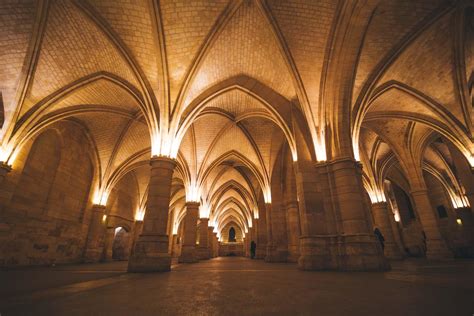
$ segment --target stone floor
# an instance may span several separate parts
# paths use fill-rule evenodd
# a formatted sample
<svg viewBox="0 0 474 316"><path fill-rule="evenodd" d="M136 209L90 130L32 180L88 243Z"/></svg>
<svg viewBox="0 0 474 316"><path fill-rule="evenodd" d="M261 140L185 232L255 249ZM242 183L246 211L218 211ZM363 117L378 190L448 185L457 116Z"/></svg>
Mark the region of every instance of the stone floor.
<svg viewBox="0 0 474 316"><path fill-rule="evenodd" d="M231 257L214 259L190 265L173 265L172 272L157 274L125 274L127 262L115 262L103 264L73 265L5 271L0 271L0 316L24 314L45 315L250 315L442 315L474 315L474 261L451 261L439 263L429 263L423 260L408 260L392 263L392 271L385 273L302 272L297 270L294 264L271 264L244 258Z"/></svg>

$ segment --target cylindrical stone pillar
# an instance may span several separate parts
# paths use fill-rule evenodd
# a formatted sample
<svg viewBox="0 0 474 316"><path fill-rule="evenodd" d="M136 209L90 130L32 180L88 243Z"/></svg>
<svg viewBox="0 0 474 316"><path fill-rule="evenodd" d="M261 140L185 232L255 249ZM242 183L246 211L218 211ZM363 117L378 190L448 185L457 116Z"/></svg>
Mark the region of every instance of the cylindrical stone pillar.
<svg viewBox="0 0 474 316"><path fill-rule="evenodd" d="M101 205L93 205L92 210L91 219L85 251L84 256L84 262L90 263L97 262L101 260L103 253L104 246L104 242L106 227L105 206Z"/></svg>
<svg viewBox="0 0 474 316"><path fill-rule="evenodd" d="M379 270L386 270L390 269L390 265L384 256L373 233L370 221L370 212L365 197L365 192L362 181L362 165L353 159L347 158L343 158L329 162L330 177L333 199L337 204L337 212L340 218L338 227L340 236L338 241L340 252L336 255L339 257L338 264L338 269L343 270L356 271Z"/></svg>
<svg viewBox="0 0 474 316"><path fill-rule="evenodd" d="M217 235L217 233L213 232L213 244L214 248L213 246L214 257L218 257L219 255L219 241Z"/></svg>
<svg viewBox="0 0 474 316"><path fill-rule="evenodd" d="M168 249L168 241L167 228L172 176L176 164L175 160L164 157L154 157L150 160L151 170L147 201L147 207L144 218L142 234L139 237L134 247L134 252L129 261L128 272L147 272L170 271L171 259Z"/></svg>
<svg viewBox="0 0 474 316"><path fill-rule="evenodd" d="M372 211L376 227L380 230L383 236L384 240L384 253L387 258L392 259L402 259L403 256L397 244L392 230L392 226L390 216L393 216L389 210L386 202L381 202L372 204Z"/></svg>
<svg viewBox="0 0 474 316"><path fill-rule="evenodd" d="M288 262L297 262L300 255L299 248L299 241L301 233L300 222L298 207L297 201L289 201L286 205L287 222L288 234Z"/></svg>
<svg viewBox="0 0 474 316"><path fill-rule="evenodd" d="M210 258L209 251L208 225L209 219L207 218L200 218L199 237L198 258L201 260L205 260Z"/></svg>
<svg viewBox="0 0 474 316"><path fill-rule="evenodd" d="M256 259L264 259L266 254L266 233L265 220L261 218L255 220L257 232L256 233L257 237L256 246L256 256L255 254Z"/></svg>
<svg viewBox="0 0 474 316"><path fill-rule="evenodd" d="M249 232L245 233L244 234L244 240L243 244L244 248L244 256L246 257L250 257L250 236Z"/></svg>
<svg viewBox="0 0 474 316"><path fill-rule="evenodd" d="M215 257L213 249L214 245L213 234L214 227L212 226L208 226L208 250L210 259Z"/></svg>
<svg viewBox="0 0 474 316"><path fill-rule="evenodd" d="M134 246L137 241L139 237L142 232L143 226L143 221L135 221L132 230L132 235L130 247L130 256L132 256L134 252Z"/></svg>
<svg viewBox="0 0 474 316"><path fill-rule="evenodd" d="M412 197L424 232L426 237L426 257L429 259L445 259L452 258L453 254L448 248L445 241L442 237L439 229L437 219L428 196L426 189L419 189L411 192Z"/></svg>
<svg viewBox="0 0 474 316"><path fill-rule="evenodd" d="M105 238L105 243L103 251L102 261L106 261L105 262L113 260L112 255L113 257L113 244L115 236L115 228L111 227L107 227L106 229Z"/></svg>
<svg viewBox="0 0 474 316"><path fill-rule="evenodd" d="M272 218L272 207L271 203L265 203L266 222L267 226L266 233L266 248L265 261L269 262L273 261L273 258L276 252L277 252L277 248L273 240Z"/></svg>
<svg viewBox="0 0 474 316"><path fill-rule="evenodd" d="M173 258L177 258L179 255L179 248L180 244L178 242L178 238L179 238L177 234L173 234L172 237L171 257Z"/></svg>
<svg viewBox="0 0 474 316"><path fill-rule="evenodd" d="M183 227L184 229L183 242L180 256L178 260L179 263L194 263L198 261L196 246L197 227L197 223L199 214L199 202L186 202L186 213L184 217Z"/></svg>

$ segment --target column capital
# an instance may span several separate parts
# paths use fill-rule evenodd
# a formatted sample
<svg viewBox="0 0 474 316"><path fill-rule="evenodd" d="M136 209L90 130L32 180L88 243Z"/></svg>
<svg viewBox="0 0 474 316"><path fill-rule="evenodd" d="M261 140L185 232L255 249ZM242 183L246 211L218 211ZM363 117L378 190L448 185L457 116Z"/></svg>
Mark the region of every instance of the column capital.
<svg viewBox="0 0 474 316"><path fill-rule="evenodd" d="M372 206L385 207L389 206L387 205L389 204L385 201L382 201L378 202L372 203Z"/></svg>
<svg viewBox="0 0 474 316"><path fill-rule="evenodd" d="M198 208L200 206L200 202L190 201L188 202L186 202L185 205L188 209L188 207L193 207Z"/></svg>
<svg viewBox="0 0 474 316"><path fill-rule="evenodd" d="M8 173L12 170L12 166L2 161L0 161L0 173L4 173L4 174Z"/></svg>
<svg viewBox="0 0 474 316"><path fill-rule="evenodd" d="M106 207L105 205L97 204L93 204L92 207L93 210L97 212L105 212Z"/></svg>
<svg viewBox="0 0 474 316"><path fill-rule="evenodd" d="M174 169L177 163L176 159L164 156L152 156L150 160L150 165L153 167L158 167L160 166L165 168Z"/></svg>
<svg viewBox="0 0 474 316"><path fill-rule="evenodd" d="M413 196L426 195L428 192L427 188L418 188L420 189L415 189L410 191L410 194L415 195Z"/></svg>

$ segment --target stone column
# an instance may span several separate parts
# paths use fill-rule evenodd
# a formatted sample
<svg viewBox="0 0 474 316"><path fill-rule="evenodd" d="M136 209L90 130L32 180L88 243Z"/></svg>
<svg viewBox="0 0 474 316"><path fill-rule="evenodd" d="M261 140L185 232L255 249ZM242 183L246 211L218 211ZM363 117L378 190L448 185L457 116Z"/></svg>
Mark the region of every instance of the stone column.
<svg viewBox="0 0 474 316"><path fill-rule="evenodd" d="M210 258L209 253L209 246L208 229L208 225L209 219L207 218L200 218L199 236L199 240L198 257L201 260L205 260Z"/></svg>
<svg viewBox="0 0 474 316"><path fill-rule="evenodd" d="M453 254L448 248L439 230L437 219L428 196L426 188L413 190L411 193L422 227L426 237L426 245L427 251L425 256L429 259L445 259L452 258Z"/></svg>
<svg viewBox="0 0 474 316"><path fill-rule="evenodd" d="M178 260L181 263L194 263L198 261L197 251L196 247L197 225L198 218L199 214L199 202L186 202L186 212L183 223L184 233L181 254Z"/></svg>
<svg viewBox="0 0 474 316"><path fill-rule="evenodd" d="M213 232L213 244L214 248L213 246L214 257L218 257L219 255L219 242L217 237L217 233Z"/></svg>
<svg viewBox="0 0 474 316"><path fill-rule="evenodd" d="M164 157L154 157L150 160L151 170L147 201L147 208L145 214L142 233L134 247L134 252L129 261L128 272L148 272L169 271L171 264L171 258L168 252L168 241L167 228L172 176L176 164L175 160Z"/></svg>
<svg viewBox="0 0 474 316"><path fill-rule="evenodd" d="M92 210L91 220L89 228L87 241L85 250L84 255L84 262L91 263L100 261L102 257L104 246L104 240L106 228L105 206L101 205L93 205Z"/></svg>
<svg viewBox="0 0 474 316"><path fill-rule="evenodd" d="M105 240L105 244L103 252L102 261L111 261L113 260L112 255L113 257L113 246L115 235L115 228L111 227L107 227L106 229Z"/></svg>
<svg viewBox="0 0 474 316"><path fill-rule="evenodd" d="M257 232L256 231L257 238L256 245L257 243L256 252L256 259L264 259L266 254L266 230L264 226L265 222L264 219L260 218L255 220L256 224L256 228Z"/></svg>
<svg viewBox="0 0 474 316"><path fill-rule="evenodd" d="M370 215L369 206L366 202L365 197L365 192L362 182L362 165L354 160L345 158L331 162L332 179L336 193L336 198L339 208L339 213L341 220L342 235L341 238L344 244L340 264L341 270L386 270L391 267L383 255L373 232L369 219Z"/></svg>
<svg viewBox="0 0 474 316"><path fill-rule="evenodd" d="M299 248L299 240L301 233L299 214L297 201L290 201L286 203L287 224L288 228L288 262L297 262L300 255Z"/></svg>
<svg viewBox="0 0 474 316"><path fill-rule="evenodd" d="M245 233L244 234L244 240L243 244L244 250L244 256L246 257L250 257L250 236L249 232Z"/></svg>
<svg viewBox="0 0 474 316"><path fill-rule="evenodd" d="M275 257L277 252L277 248L273 240L272 213L272 207L271 203L265 203L266 223L266 228L267 226L266 233L266 248L265 261L270 262L274 261L274 257Z"/></svg>
<svg viewBox="0 0 474 316"><path fill-rule="evenodd" d="M177 258L179 255L179 249L178 238L179 238L177 234L173 234L172 237L171 257L173 258Z"/></svg>
<svg viewBox="0 0 474 316"><path fill-rule="evenodd" d="M208 226L208 248L209 256L210 258L214 258L215 256L213 249L214 245L213 234L214 227L212 226Z"/></svg>
<svg viewBox="0 0 474 316"><path fill-rule="evenodd" d="M142 231L143 227L143 221L135 221L132 230L133 234L131 239L130 250L130 257L133 255L134 251L134 246L138 239Z"/></svg>
<svg viewBox="0 0 474 316"><path fill-rule="evenodd" d="M318 184L314 184L315 194L321 196L315 198L311 204L302 205L305 218L302 228L311 232L308 237L303 230L300 247L301 256L299 260L299 266L303 269L333 269L347 271L377 271L390 269L390 265L384 256L373 233L370 217L369 206L365 198L365 192L362 182L362 165L351 158L341 158L325 163L321 163L317 165L318 172L323 184L322 190L317 190ZM304 188L304 197L313 194ZM308 207L315 207L316 212L308 211ZM297 186L299 181L297 176ZM324 223L322 227L319 223Z"/></svg>
<svg viewBox="0 0 474 316"><path fill-rule="evenodd" d="M294 164L298 206L300 221L301 234L299 242L300 257L298 259L298 268L304 270L335 270L339 268L337 257L338 250L337 237L337 232L334 226L334 222L327 218L333 213L330 188L329 183L329 169L327 163L319 163L314 167L311 162L305 161L299 161Z"/></svg>
<svg viewBox="0 0 474 316"><path fill-rule="evenodd" d="M389 216L393 216L390 211L386 202L380 202L372 204L372 211L376 227L380 230L384 238L384 253L387 258L392 259L402 259L403 256L396 242L392 228L392 224Z"/></svg>

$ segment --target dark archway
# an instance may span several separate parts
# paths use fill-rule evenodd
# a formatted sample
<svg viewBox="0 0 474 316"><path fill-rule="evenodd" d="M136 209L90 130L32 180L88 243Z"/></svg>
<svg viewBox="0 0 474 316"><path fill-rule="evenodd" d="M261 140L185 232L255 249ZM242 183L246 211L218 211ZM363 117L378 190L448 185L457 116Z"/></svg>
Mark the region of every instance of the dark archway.
<svg viewBox="0 0 474 316"><path fill-rule="evenodd" d="M236 242L236 233L234 227L231 227L229 231L229 237L228 241L231 242Z"/></svg>

